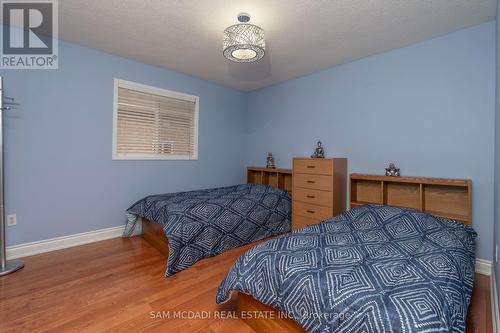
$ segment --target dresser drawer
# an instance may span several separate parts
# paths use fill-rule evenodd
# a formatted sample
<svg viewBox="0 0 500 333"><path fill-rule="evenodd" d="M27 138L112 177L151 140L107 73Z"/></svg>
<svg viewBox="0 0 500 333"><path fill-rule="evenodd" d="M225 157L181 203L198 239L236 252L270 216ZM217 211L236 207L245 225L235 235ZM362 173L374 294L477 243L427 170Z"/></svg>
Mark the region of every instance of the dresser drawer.
<svg viewBox="0 0 500 333"><path fill-rule="evenodd" d="M297 215L294 215L292 219L292 229L295 230L319 223L321 221L317 219L305 217Z"/></svg>
<svg viewBox="0 0 500 333"><path fill-rule="evenodd" d="M312 174L327 175L333 175L333 161L328 159L327 160L323 159L294 159L293 164L293 168L295 172L300 173Z"/></svg>
<svg viewBox="0 0 500 333"><path fill-rule="evenodd" d="M333 202L332 198L333 194L332 192L317 190L314 189L296 188L293 195L294 200L317 205L329 207L333 207Z"/></svg>
<svg viewBox="0 0 500 333"><path fill-rule="evenodd" d="M332 217L332 208L328 207L314 205L301 202L297 201L293 201L292 207L294 216L301 216L321 221L326 219Z"/></svg>
<svg viewBox="0 0 500 333"><path fill-rule="evenodd" d="M294 175L293 182L294 192L296 187L321 190L328 191L333 191L333 176L322 175L304 174L295 173Z"/></svg>

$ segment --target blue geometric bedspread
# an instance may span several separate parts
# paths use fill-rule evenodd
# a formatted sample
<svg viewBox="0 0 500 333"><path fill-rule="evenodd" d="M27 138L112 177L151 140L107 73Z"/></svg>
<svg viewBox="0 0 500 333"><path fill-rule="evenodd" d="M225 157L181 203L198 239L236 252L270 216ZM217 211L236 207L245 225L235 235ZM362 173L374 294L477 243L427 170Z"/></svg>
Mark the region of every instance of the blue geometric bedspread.
<svg viewBox="0 0 500 333"><path fill-rule="evenodd" d="M454 221L438 218L423 212L380 205L364 205L356 208L326 221L268 241L255 246L239 258L220 285L216 298L217 304L226 301L233 290L248 294L263 303L282 311L287 317L295 320L309 332L464 332L468 306L471 298L474 276L474 242L476 234L473 229Z"/></svg>
<svg viewBox="0 0 500 333"><path fill-rule="evenodd" d="M285 233L291 231L291 199L286 191L274 188L266 185L248 184L234 186L168 194L148 196L129 207L128 212L161 224L168 240L169 248L166 275L169 276L190 266L201 259L216 255L230 249L250 243L270 236Z"/></svg>

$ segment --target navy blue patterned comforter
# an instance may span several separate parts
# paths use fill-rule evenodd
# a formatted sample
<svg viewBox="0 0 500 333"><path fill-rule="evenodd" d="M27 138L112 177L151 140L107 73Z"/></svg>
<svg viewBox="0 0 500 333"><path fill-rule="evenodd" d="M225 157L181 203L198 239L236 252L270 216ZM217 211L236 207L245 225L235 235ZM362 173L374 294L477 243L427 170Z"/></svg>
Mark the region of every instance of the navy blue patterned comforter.
<svg viewBox="0 0 500 333"><path fill-rule="evenodd" d="M216 255L230 249L271 236L291 231L291 221L290 214L291 200L288 192L265 185L247 184L228 187L149 196L137 202L129 208L128 212L162 224L164 231L169 243L169 251L166 274L168 276L185 269L201 259Z"/></svg>
<svg viewBox="0 0 500 333"><path fill-rule="evenodd" d="M437 218L424 212L385 206L368 205L359 207L326 221L257 245L239 258L220 285L216 299L218 303L228 300L232 289L251 295L256 299L277 309L295 320L309 332L464 332L467 310L471 297L474 275L474 242L476 234L473 229L454 221Z"/></svg>

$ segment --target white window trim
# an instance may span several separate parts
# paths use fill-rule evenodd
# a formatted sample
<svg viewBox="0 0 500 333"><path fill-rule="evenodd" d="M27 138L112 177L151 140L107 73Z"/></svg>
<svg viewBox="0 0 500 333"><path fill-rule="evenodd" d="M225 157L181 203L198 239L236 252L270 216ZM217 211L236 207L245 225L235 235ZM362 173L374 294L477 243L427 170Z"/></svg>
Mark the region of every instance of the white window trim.
<svg viewBox="0 0 500 333"><path fill-rule="evenodd" d="M159 88L134 82L115 78L114 81L113 108L113 117L112 160L198 160L198 141L199 119L199 97L192 95L177 92ZM190 157L183 155L166 155L162 156L157 154L135 154L125 155L117 153L117 139L118 105L118 87L141 91L147 93L156 94L173 98L189 100L195 102L194 131L194 154Z"/></svg>

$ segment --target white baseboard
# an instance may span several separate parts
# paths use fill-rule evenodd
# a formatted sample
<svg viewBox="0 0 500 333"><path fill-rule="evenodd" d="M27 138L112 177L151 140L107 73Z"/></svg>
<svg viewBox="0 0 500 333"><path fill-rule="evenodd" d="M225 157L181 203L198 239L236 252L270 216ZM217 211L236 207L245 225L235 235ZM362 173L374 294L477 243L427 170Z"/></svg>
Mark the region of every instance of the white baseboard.
<svg viewBox="0 0 500 333"><path fill-rule="evenodd" d="M498 304L498 297L496 281L495 276L495 271L494 267L492 267L491 275L490 277L491 293L491 297L492 319L492 325L493 331L494 333L498 333L500 329L500 316Z"/></svg>
<svg viewBox="0 0 500 333"><path fill-rule="evenodd" d="M39 241L7 247L7 259L13 259L48 252L66 248L123 236L122 235L125 227L125 225L108 228L87 232L65 236ZM477 273L490 276L492 271L492 265L491 261L480 259L476 259L475 270ZM141 224L139 221L133 235L141 234Z"/></svg>
<svg viewBox="0 0 500 333"><path fill-rule="evenodd" d="M487 260L481 259L476 259L475 268L476 273L491 276L492 270L492 262Z"/></svg>
<svg viewBox="0 0 500 333"><path fill-rule="evenodd" d="M108 228L87 232L65 236L39 241L17 245L7 247L7 259L13 259L43 253L66 248L86 244L118 237L122 236L125 226L120 226Z"/></svg>

